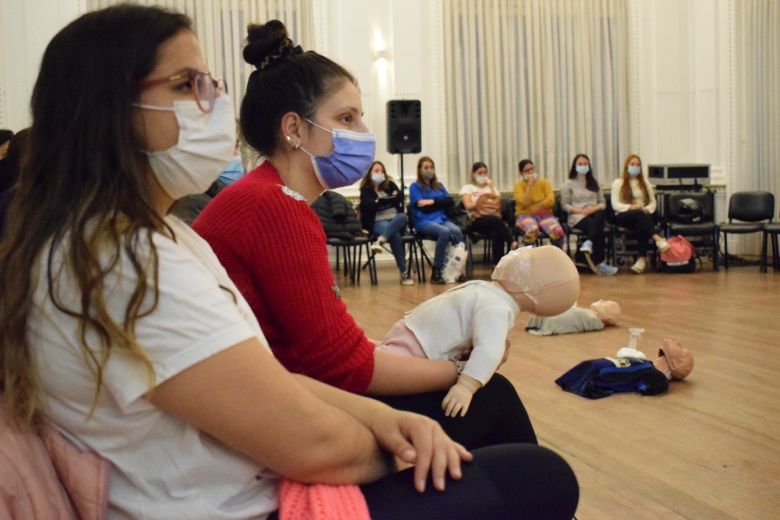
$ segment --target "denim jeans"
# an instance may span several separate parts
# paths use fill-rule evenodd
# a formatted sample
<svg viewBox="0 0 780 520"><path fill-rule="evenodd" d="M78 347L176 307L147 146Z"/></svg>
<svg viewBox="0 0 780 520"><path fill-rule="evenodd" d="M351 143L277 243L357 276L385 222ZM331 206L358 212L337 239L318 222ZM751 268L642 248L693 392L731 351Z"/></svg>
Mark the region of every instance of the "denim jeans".
<svg viewBox="0 0 780 520"><path fill-rule="evenodd" d="M402 274L406 272L406 266L405 253L402 239L402 235L407 223L407 216L402 213L398 213L391 219L374 221L373 231L376 236L382 235L389 244L399 270Z"/></svg>
<svg viewBox="0 0 780 520"><path fill-rule="evenodd" d="M453 222L448 220L441 224L429 223L416 226L417 231L436 240L434 263L434 268L439 269L443 269L446 258L445 254L448 243L456 244L463 241L463 234L460 228Z"/></svg>

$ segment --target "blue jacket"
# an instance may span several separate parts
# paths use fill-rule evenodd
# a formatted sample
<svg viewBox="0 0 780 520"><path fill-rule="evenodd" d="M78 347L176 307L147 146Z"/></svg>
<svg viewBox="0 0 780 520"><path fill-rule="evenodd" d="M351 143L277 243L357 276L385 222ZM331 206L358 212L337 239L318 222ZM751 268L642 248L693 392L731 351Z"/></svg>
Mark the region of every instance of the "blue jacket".
<svg viewBox="0 0 780 520"><path fill-rule="evenodd" d="M453 199L442 183L440 189L434 189L428 185L422 185L416 181L411 184L409 189L410 197L410 204L413 209L414 228L418 228L423 225L432 223L441 224L448 220L445 209L454 205ZM437 202L431 205L420 208L417 206L417 202L426 199L432 199Z"/></svg>

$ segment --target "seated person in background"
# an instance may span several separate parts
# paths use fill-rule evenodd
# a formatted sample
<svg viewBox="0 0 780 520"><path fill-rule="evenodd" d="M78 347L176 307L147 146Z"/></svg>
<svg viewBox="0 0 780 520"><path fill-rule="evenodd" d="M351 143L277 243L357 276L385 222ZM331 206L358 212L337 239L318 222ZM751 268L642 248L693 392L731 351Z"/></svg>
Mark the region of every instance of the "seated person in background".
<svg viewBox="0 0 780 520"><path fill-rule="evenodd" d="M403 195L397 186L387 174L384 164L379 161L374 161L360 183L360 210L361 224L364 229L378 238L372 249L376 254L384 251L383 244L388 243L390 247L400 273L400 282L404 285L413 285L414 281L408 274L402 237L407 225L407 218L402 209Z"/></svg>
<svg viewBox="0 0 780 520"><path fill-rule="evenodd" d="M578 272L570 258L560 249L553 246L544 246L537 248L523 248L510 252L500 260L492 275L493 282L473 281L460 285L424 302L409 312L393 326L377 348L394 352L433 359L468 360L460 362L458 380L443 399L442 406L448 416L465 416L475 392L487 383L506 357L509 346L507 335L513 327L520 311L532 312L544 316L554 316L571 307L578 297L580 288Z"/></svg>
<svg viewBox="0 0 780 520"><path fill-rule="evenodd" d="M648 247L648 239L653 238L659 251L664 251L670 248L667 241L655 232L654 219L656 208L656 201L653 187L646 180L642 172L641 161L639 155L631 154L626 158L621 176L612 183L611 190L611 205L615 214L614 220L616 225L626 228L635 234L637 240L638 258L631 268L634 273L640 274L645 271L647 264L646 258Z"/></svg>
<svg viewBox="0 0 780 520"><path fill-rule="evenodd" d="M268 160L220 193L200 215L193 228L208 242L251 307L276 358L289 370L354 393L378 396L393 407L421 413L438 421L452 438L469 448L501 443L536 442L536 436L517 392L505 377L494 377L474 399L470 415L456 420L443 415L440 404L446 392L457 380L456 367L448 361L404 357L377 350L346 309L329 262L325 236L320 221L310 206L324 190L352 184L363 178L373 160L374 142L362 120L361 95L351 74L337 63L312 51L304 52L287 38L285 26L276 20L262 26L252 26L244 52L245 60L254 65L241 106L243 140ZM349 164L336 159L345 145L352 152Z"/></svg>
<svg viewBox="0 0 780 520"><path fill-rule="evenodd" d="M471 171L471 183L464 185L460 192L462 202L469 215L470 221L469 231L474 231L490 237L492 244L492 265L497 264L504 254L506 245L513 249L517 248L517 242L513 240L512 233L503 221L501 212L502 200L499 191L493 186L493 182L488 173L487 165L482 162L474 162Z"/></svg>
<svg viewBox="0 0 780 520"><path fill-rule="evenodd" d="M456 245L463 241L463 232L454 222L447 217L446 210L454 205L453 199L442 183L438 181L433 160L429 157L423 156L418 160L417 169L417 180L410 185L410 203L412 207L415 230L434 239L436 243L431 283L444 285L445 281L442 273L445 265L447 246L451 244Z"/></svg>
<svg viewBox="0 0 780 520"><path fill-rule="evenodd" d="M552 187L547 180L539 178L532 160L524 159L519 162L518 168L521 178L514 187L516 226L523 234L523 239L526 244L533 244L543 231L554 244L560 247L565 233L558 220L553 214L555 199Z"/></svg>
<svg viewBox="0 0 780 520"><path fill-rule="evenodd" d="M619 305L615 301L599 300L593 303L588 310L575 305L564 313L554 316L545 317L539 316L532 316L526 323L526 331L535 335L554 335L602 330L604 326L616 325L621 312Z"/></svg>
<svg viewBox="0 0 780 520"><path fill-rule="evenodd" d="M462 507L467 517L506 517L520 510L527 518L571 518L577 504L577 484L571 469L558 455L538 446L514 444L475 450L473 456L446 436L435 422L326 385L284 369L272 355L253 313L206 243L178 219L166 216L175 199L206 190L229 160L234 140L234 116L230 99L208 73L188 17L160 9L126 4L84 14L54 36L43 55L31 103L30 166L21 177L11 207L15 215L0 246L0 383L4 407L14 427L33 431L49 423L83 451L91 450L110 463L108 518L205 518L218 520L277 517L279 478L311 483L346 485L361 498L373 518L409 518L422 509L453 518ZM191 127L205 128L192 149ZM463 487L444 481L447 473ZM174 156L190 167L178 168Z"/></svg>
<svg viewBox="0 0 780 520"><path fill-rule="evenodd" d="M600 275L614 275L618 269L605 263L606 251L606 245L604 229L606 204L598 183L593 173L589 158L586 154L577 154L572 162L568 178L561 188L561 207L568 215L568 225L586 233L586 238L579 249L584 255L588 264L593 272Z"/></svg>

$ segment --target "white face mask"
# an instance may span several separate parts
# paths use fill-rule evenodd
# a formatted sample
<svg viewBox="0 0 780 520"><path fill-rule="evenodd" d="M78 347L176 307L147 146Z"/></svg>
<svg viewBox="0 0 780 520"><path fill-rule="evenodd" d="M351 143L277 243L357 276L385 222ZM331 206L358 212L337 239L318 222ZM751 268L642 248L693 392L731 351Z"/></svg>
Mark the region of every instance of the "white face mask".
<svg viewBox="0 0 780 520"><path fill-rule="evenodd" d="M236 136L235 117L231 100L227 95L221 95L215 100L213 110L207 114L201 111L195 101L175 101L172 108L152 105L136 104L140 108L156 110L174 111L179 128L179 135L177 144L167 150L155 152L146 152L151 168L164 191L176 201L184 196L204 193L215 180L234 156Z"/></svg>
<svg viewBox="0 0 780 520"><path fill-rule="evenodd" d="M524 179L527 181L533 180L537 178L537 174L535 173L532 173L528 174L523 174Z"/></svg>
<svg viewBox="0 0 780 520"><path fill-rule="evenodd" d="M487 182L487 176L483 175L476 175L475 177L474 175L474 180L477 185L482 186L486 184Z"/></svg>

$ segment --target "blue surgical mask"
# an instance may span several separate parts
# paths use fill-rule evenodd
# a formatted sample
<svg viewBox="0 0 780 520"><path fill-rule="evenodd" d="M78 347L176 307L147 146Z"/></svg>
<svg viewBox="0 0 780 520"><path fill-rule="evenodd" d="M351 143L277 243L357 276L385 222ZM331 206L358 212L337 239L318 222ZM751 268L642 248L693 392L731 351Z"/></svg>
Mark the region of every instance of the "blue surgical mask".
<svg viewBox="0 0 780 520"><path fill-rule="evenodd" d="M628 166L627 170L629 175L633 177L634 177L640 174L641 170L642 169L638 166Z"/></svg>
<svg viewBox="0 0 780 520"><path fill-rule="evenodd" d="M382 173L374 173L370 176L372 181L375 185L379 185L385 182L386 176Z"/></svg>
<svg viewBox="0 0 780 520"><path fill-rule="evenodd" d="M581 175L585 175L590 171L590 167L586 165L576 165L575 168L577 174Z"/></svg>
<svg viewBox="0 0 780 520"><path fill-rule="evenodd" d="M329 130L307 119L309 123L327 132L331 133L334 149L328 156L315 156L302 147L299 148L311 157L315 173L324 189L332 189L351 185L360 180L374 159L376 143L374 135L369 132L362 133L343 129L337 129Z"/></svg>

